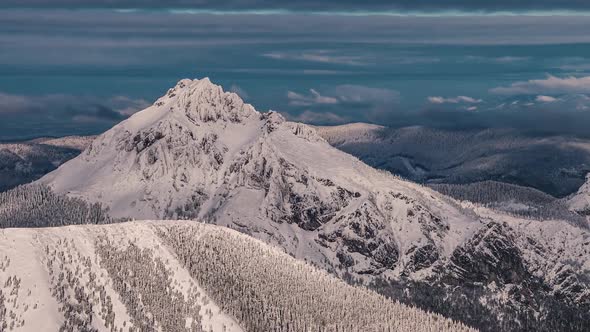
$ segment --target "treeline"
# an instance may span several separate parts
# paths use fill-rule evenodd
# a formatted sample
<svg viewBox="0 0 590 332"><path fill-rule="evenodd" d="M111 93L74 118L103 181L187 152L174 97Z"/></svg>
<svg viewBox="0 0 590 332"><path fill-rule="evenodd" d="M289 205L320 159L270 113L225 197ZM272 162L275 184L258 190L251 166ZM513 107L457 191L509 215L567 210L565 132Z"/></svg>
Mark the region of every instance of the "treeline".
<svg viewBox="0 0 590 332"><path fill-rule="evenodd" d="M0 193L0 228L27 227L47 227L82 224L104 224L122 221L113 219L109 216L107 209L103 208L101 204L97 203L90 204L79 198L71 198L64 195L56 194L47 185L32 184L20 186L8 191Z"/></svg>

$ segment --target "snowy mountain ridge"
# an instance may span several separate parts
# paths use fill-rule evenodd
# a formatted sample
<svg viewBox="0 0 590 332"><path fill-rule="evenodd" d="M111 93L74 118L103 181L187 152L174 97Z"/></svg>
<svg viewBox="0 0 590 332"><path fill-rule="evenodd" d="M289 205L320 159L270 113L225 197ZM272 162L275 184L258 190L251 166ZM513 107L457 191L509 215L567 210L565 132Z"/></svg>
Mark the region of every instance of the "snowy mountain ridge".
<svg viewBox="0 0 590 332"><path fill-rule="evenodd" d="M247 236L225 228L186 221L143 221L111 225L85 225L49 228L0 230L0 330L5 331L214 331L238 332L245 331L301 331L306 330L339 331L345 328L349 331L476 331L437 315L396 303L363 288L350 286L327 274ZM283 293L293 294L286 298Z"/></svg>
<svg viewBox="0 0 590 332"><path fill-rule="evenodd" d="M331 146L310 126L289 122L275 112L259 113L235 94L226 92L206 79L181 81L151 106L117 125L94 140L85 152L39 180L57 192L106 205L114 217L129 217L137 219L192 219L229 227L279 247L295 257L312 263L342 277L355 279L368 284L375 281L400 282L417 282L451 288L484 287L486 293L471 300L498 316L494 324L503 324L501 309L528 316L508 321L511 328L527 330L523 322L548 316L543 298L557 299L580 309L590 304L590 289L586 279L590 274L588 230L557 219L549 223L513 217L467 203L461 203L427 188L375 169ZM542 229L553 224L560 232L550 237ZM524 301L531 293L542 298L537 303ZM504 325L491 324L486 328L493 329ZM366 128L354 128L362 133Z"/></svg>

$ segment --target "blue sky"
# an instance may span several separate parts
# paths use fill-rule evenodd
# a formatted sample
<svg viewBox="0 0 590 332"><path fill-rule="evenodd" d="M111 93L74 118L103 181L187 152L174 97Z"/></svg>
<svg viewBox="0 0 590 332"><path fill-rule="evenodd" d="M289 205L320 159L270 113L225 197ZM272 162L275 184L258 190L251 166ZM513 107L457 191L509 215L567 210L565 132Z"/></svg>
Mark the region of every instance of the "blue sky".
<svg viewBox="0 0 590 332"><path fill-rule="evenodd" d="M590 112L590 17L585 14L586 2L522 2L516 7L507 2L496 2L494 7L473 6L473 2L456 1L442 9L433 2L369 1L362 6L351 2L325 2L321 7L305 1L296 6L266 1L236 1L219 8L204 0L199 6L186 6L194 2L172 1L167 8L160 2L116 2L57 1L52 9L42 0L3 2L0 18L0 140L47 135L97 133L150 104L181 78L209 77L229 90L235 91L261 111L278 110L291 119L318 124L334 124L363 121L395 126L424 125L447 128L513 127L542 134L564 134L587 136Z"/></svg>

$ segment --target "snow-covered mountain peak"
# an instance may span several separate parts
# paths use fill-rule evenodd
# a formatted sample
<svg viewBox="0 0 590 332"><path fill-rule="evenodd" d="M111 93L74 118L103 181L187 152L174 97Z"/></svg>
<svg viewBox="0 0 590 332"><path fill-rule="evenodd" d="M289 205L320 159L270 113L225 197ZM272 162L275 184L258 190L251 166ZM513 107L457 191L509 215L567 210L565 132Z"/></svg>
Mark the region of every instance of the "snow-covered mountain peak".
<svg viewBox="0 0 590 332"><path fill-rule="evenodd" d="M196 219L236 228L283 247L298 257L305 256L319 264L326 264L331 268L344 263L354 272L372 274L395 270L397 274L418 270L412 260L415 250L424 246L434 247L440 256L448 256L456 245L482 225L475 216L462 210L458 205L426 188L394 178L390 175L372 169L355 158L332 147L311 127L304 124L289 122L276 112L259 113L235 94L226 92L206 79L196 80L182 80L153 105L127 119L97 138L85 152L40 180L58 192L105 204L115 217ZM436 258L420 266L432 268Z"/></svg>
<svg viewBox="0 0 590 332"><path fill-rule="evenodd" d="M182 113L191 121L195 123L204 122L212 122L222 120L237 123L241 122L247 118L260 116L259 114L251 105L244 103L242 99L235 93L223 91L222 87L212 83L207 77L199 80L182 79L172 88L168 90L166 94L158 99L153 106L158 109L170 112Z"/></svg>

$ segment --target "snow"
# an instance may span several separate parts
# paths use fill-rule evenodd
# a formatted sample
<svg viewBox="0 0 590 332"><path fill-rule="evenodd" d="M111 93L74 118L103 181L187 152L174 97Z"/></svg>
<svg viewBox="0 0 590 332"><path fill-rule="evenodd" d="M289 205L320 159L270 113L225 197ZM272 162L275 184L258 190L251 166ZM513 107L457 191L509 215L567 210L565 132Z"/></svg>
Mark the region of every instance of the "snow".
<svg viewBox="0 0 590 332"><path fill-rule="evenodd" d="M6 298L0 305L7 305L8 316L0 318L0 324L5 323L15 331L56 331L66 323L74 330L92 327L99 331L128 330L141 324L151 324L157 330L163 330L162 323L157 318L188 322L187 326L195 319L200 319L204 331L243 331L242 327L205 292L205 288L226 301L223 306L237 311L251 330L261 330L254 327L273 326L308 326L315 327L326 324L328 329L345 326L356 330L365 326L372 330L412 331L474 331L461 324L455 323L440 316L390 301L364 288L352 287L320 270L314 268L254 239L226 228L189 221L143 221L106 225L83 225L49 228L0 230L0 246L3 256L0 260L0 278ZM185 302L200 306L200 317L186 316L183 310L170 310L168 316L152 311L150 321L138 321L133 312L143 306L141 302L132 306L124 300L134 297L143 301L151 297L166 296L176 291L181 293ZM149 288L142 292L139 280L126 280L125 291L115 291L114 280L120 276L119 271L130 277L137 273L150 273L149 278L163 276L160 281L166 285L166 294L157 293L157 289ZM150 255L151 260L162 262L166 272L141 270L142 266L132 265L139 252ZM138 248L130 256L110 256L116 252L122 253L128 248ZM18 293L13 292L15 283L7 283L8 277L20 280ZM213 289L214 285L221 286L220 282L228 282L225 288ZM107 293L99 296L99 289L104 286ZM167 311L167 307L158 306L151 309ZM70 284L78 285L75 296ZM292 315L274 315L278 312L290 312ZM113 306L104 307L104 299ZM114 270L107 268L109 264L118 267ZM262 307L243 306L257 303ZM112 316L114 324L106 323ZM202 286L197 280L202 280L207 286ZM12 326L13 316L18 323ZM115 257L124 259L110 262Z"/></svg>
<svg viewBox="0 0 590 332"><path fill-rule="evenodd" d="M57 331L63 319L62 315L57 311L58 305L50 293L48 276L40 259L42 247L37 246L38 242L37 235L26 230L16 230L12 231L2 230L0 234L0 259L7 268L0 270L0 286L4 293L10 294L12 288L6 286L7 277L16 276L21 278L21 288L15 297L9 295L4 302L7 307L7 312L13 312L16 316L18 321L24 320L27 328L21 327L14 329L18 331L35 331L50 330ZM10 318L6 325L11 326ZM16 302L10 301L16 298Z"/></svg>
<svg viewBox="0 0 590 332"><path fill-rule="evenodd" d="M87 284L89 272L93 272L97 275L96 282L105 286L106 295L111 297L115 319L115 326L122 327L124 322L126 327L131 327L131 319L124 304L119 300L119 295L113 288L108 272L95 263L90 270L85 270L82 262L78 257L90 257L94 262L96 254L95 241L104 236L121 245L132 241L141 247L152 248L157 256L165 261L174 281L173 287L177 287L188 299L189 293L201 295L197 304L201 306L202 326L205 331L219 331L238 332L242 330L233 318L223 313L219 307L192 278L161 241L149 224L130 223L106 226L71 226L56 228L22 229L0 229L0 262L10 261L8 267L0 270L1 288L9 277L15 276L21 279L20 289L13 306L11 296L7 296L8 312L13 312L19 320L26 323L13 331L58 331L64 320L64 315L57 309L61 306L51 294L51 289L56 286L50 281L54 279L47 270L52 252L47 253L46 248L66 248L70 259L53 266L56 270L84 268L81 280L82 284ZM100 331L111 331L100 318L101 306L95 304L93 326ZM10 293L10 289L4 286L3 291L5 295Z"/></svg>
<svg viewBox="0 0 590 332"><path fill-rule="evenodd" d="M191 296L195 296L199 299L195 303L200 306L201 324L204 331L221 331L225 328L225 332L238 332L242 331L238 323L231 317L223 313L221 308L207 295L205 290L195 282L188 272L176 258L166 245L162 244L154 230L153 226L148 223L134 223L132 224L124 224L119 227L108 227L109 236L117 243L124 243L132 239L134 244L143 249L152 249L154 254L154 258L159 258L166 262L166 266L172 274L171 278L175 281L171 286L181 292L184 296L187 302ZM187 317L188 322L191 318Z"/></svg>
<svg viewBox="0 0 590 332"><path fill-rule="evenodd" d="M581 186L577 193L575 193L568 201L569 208L575 211L586 212L590 215L590 173L586 178L586 182Z"/></svg>

